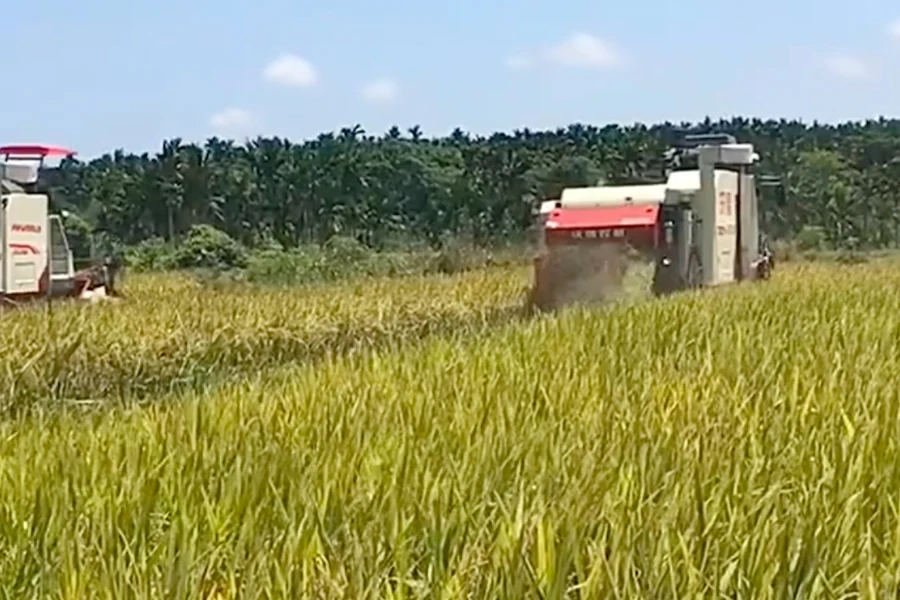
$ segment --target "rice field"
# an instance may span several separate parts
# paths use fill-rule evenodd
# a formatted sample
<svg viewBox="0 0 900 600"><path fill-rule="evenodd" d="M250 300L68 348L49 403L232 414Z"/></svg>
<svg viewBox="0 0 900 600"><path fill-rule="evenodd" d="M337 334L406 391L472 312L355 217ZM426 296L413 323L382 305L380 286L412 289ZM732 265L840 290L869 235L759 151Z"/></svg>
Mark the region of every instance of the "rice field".
<svg viewBox="0 0 900 600"><path fill-rule="evenodd" d="M900 585L900 317L896 295L900 280L897 263L883 262L854 267L823 265L781 268L774 281L534 319L452 328L425 337L414 334L307 361L282 361L203 388L158 395L164 401L91 412L56 410L0 421L0 597L113 598L686 598L867 598L894 597ZM301 309L358 328L375 315L385 330L410 320L455 312L475 320L517 295L524 274L509 272L450 279L379 283L374 294L348 285L292 298L253 290L216 303L198 329L179 328L180 339L200 344L233 318L238 322L221 339L233 340L262 322L276 330L269 308L301 330ZM190 305L195 289L173 285L173 300L87 316L101 321L79 351L115 336L135 349L134 364L154 363L153 347L167 347L161 326L180 323L161 306Z"/></svg>
<svg viewBox="0 0 900 600"><path fill-rule="evenodd" d="M226 376L238 376L270 366L309 360L461 329L476 333L492 325L522 316L523 291L530 281L526 269L491 269L449 277L386 278L324 286L290 289L239 286L211 289L191 278L174 276L143 276L129 282L124 302L106 305L58 306L49 310L29 310L0 316L0 353L4 364L0 372L0 414L57 404L78 404L150 399L161 394L202 386Z"/></svg>

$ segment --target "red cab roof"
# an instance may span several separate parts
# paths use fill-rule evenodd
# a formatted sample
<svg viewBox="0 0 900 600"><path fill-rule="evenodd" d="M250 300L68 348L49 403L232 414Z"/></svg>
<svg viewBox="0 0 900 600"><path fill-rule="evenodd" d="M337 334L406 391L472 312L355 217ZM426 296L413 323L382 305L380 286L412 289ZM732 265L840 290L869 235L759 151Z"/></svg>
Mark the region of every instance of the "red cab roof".
<svg viewBox="0 0 900 600"><path fill-rule="evenodd" d="M653 227L656 223L660 205L655 204L645 205L625 205L604 207L580 208L555 208L550 214L546 222L546 227L550 229L562 229L566 230L638 227Z"/></svg>
<svg viewBox="0 0 900 600"><path fill-rule="evenodd" d="M78 154L74 151L63 147L42 145L7 145L0 147L0 155L14 156L34 156L43 158L46 157L71 157Z"/></svg>

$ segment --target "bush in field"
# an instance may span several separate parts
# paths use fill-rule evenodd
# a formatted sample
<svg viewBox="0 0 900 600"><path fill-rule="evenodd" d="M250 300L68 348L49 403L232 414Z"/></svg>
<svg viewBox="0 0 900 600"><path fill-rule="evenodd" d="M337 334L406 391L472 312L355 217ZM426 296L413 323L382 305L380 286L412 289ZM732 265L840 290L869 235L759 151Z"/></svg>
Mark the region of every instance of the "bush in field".
<svg viewBox="0 0 900 600"><path fill-rule="evenodd" d="M177 246L173 257L175 266L184 269L195 269L228 270L244 268L247 264L248 254L246 249L226 233L208 225L199 225L191 228L186 238Z"/></svg>
<svg viewBox="0 0 900 600"><path fill-rule="evenodd" d="M279 285L311 284L374 276L403 277L427 274L456 274L488 266L526 264L528 255L526 244L514 243L490 249L459 239L448 239L437 249L413 243L398 243L377 249L371 248L351 237L335 236L323 244L305 244L290 248L262 241L251 249L246 249L222 232L206 225L193 229L186 239L174 244L160 239L148 240L126 251L126 264L136 271L154 271L191 270L202 282L220 287L230 282L245 282Z"/></svg>
<svg viewBox="0 0 900 600"><path fill-rule="evenodd" d="M176 262L171 244L160 238L153 238L144 241L137 245L127 249L125 253L126 265L138 271L164 271L176 269Z"/></svg>
<svg viewBox="0 0 900 600"><path fill-rule="evenodd" d="M246 280L254 283L291 285L330 282L369 276L409 276L422 274L425 259L419 255L407 252L376 252L352 242L348 244L338 242L324 246L308 245L288 250L270 249L253 252L243 273Z"/></svg>

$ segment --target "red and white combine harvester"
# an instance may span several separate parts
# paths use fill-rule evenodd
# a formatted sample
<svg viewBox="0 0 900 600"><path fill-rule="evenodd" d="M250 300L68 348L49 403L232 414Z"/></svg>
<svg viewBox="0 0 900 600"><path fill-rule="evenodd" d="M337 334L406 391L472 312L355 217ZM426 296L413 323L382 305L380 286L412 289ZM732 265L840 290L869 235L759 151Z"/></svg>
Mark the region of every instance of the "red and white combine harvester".
<svg viewBox="0 0 900 600"><path fill-rule="evenodd" d="M760 233L757 180L752 168L759 158L751 144L739 144L729 135L686 136L684 145L667 156L674 163L664 183L629 186L605 186L564 189L559 200L541 205L539 251L536 259L532 304L539 309L555 309L568 304L601 301L621 291L629 253L636 253L654 265L652 293L662 295L685 289L714 286L745 280L768 279L774 266L773 257Z"/></svg>
<svg viewBox="0 0 900 600"><path fill-rule="evenodd" d="M14 306L37 299L72 298L93 300L116 295L114 283L118 264L110 259L101 264L76 272L72 255L61 216L50 212L50 199L48 193L39 191L39 176L46 158L62 158L74 156L75 152L62 148L32 145L0 146L0 258L0 308Z"/></svg>

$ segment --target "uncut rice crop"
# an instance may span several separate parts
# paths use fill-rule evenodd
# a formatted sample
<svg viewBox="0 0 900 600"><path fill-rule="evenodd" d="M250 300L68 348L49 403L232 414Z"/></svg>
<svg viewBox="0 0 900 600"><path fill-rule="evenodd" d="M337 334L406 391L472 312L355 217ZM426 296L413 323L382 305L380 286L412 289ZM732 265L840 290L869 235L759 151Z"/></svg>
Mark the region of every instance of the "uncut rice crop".
<svg viewBox="0 0 900 600"><path fill-rule="evenodd" d="M212 289L187 278L172 276L136 278L126 290L127 300L105 305L67 305L8 313L0 317L0 412L56 401L96 401L145 397L205 382L223 374L246 372L270 365L312 358L463 327L475 330L519 315L529 274L523 270L490 269L451 277L422 277L406 279L377 279L310 288L262 288L250 286Z"/></svg>
<svg viewBox="0 0 900 600"><path fill-rule="evenodd" d="M900 581L900 358L899 269L889 264L853 268L816 266L782 273L773 281L547 318L473 337L454 335L391 351L377 350L274 371L170 404L83 417L62 414L0 426L0 591L15 597L105 598L398 597L488 598L892 597Z"/></svg>

